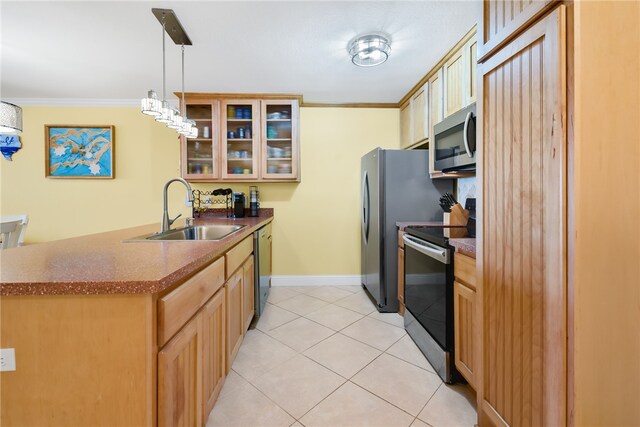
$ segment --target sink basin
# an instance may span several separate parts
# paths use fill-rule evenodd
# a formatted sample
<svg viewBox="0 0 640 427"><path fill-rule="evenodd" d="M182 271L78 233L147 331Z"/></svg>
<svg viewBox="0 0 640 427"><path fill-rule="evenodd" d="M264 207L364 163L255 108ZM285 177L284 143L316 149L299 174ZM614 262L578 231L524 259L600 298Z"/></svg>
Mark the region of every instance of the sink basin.
<svg viewBox="0 0 640 427"><path fill-rule="evenodd" d="M241 229L246 225L227 225L213 224L211 225L198 225L180 228L150 235L142 236L132 239L138 241L142 240L153 241L181 241L204 240L219 240Z"/></svg>

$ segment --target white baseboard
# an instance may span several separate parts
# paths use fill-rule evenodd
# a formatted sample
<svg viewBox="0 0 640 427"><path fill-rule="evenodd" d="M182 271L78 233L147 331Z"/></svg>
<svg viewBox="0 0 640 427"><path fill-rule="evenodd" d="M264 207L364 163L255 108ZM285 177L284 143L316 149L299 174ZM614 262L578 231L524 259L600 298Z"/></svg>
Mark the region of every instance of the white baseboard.
<svg viewBox="0 0 640 427"><path fill-rule="evenodd" d="M361 275L306 275L300 276L283 275L279 276L271 276L271 286L351 286L361 286Z"/></svg>

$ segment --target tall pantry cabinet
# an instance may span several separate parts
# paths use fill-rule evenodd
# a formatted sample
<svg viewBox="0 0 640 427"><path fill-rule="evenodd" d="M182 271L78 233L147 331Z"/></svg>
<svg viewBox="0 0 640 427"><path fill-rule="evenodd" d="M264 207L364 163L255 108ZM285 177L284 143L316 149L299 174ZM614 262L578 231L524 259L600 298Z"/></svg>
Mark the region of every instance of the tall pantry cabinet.
<svg viewBox="0 0 640 427"><path fill-rule="evenodd" d="M566 286L566 67L565 6L560 5L511 38L507 38L514 29L514 22L525 21L524 14L533 14L527 7L543 7L547 3L492 2L484 2L484 25L479 34L480 77L478 114L481 143L479 165L482 193L479 262L478 312L481 334L478 392L478 412L480 425L543 426L560 426L566 424Z"/></svg>

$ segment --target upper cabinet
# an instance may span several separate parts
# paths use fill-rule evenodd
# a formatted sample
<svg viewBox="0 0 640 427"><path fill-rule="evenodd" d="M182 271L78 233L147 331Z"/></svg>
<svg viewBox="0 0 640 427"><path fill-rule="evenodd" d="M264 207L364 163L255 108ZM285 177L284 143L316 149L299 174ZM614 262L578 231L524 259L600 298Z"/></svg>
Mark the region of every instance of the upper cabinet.
<svg viewBox="0 0 640 427"><path fill-rule="evenodd" d="M219 100L193 100L187 104L186 108L187 116L195 121L198 129L198 138L192 139L186 139L181 136L181 170L183 178L189 179L215 180L220 178L220 172L219 168L220 164L219 135Z"/></svg>
<svg viewBox="0 0 640 427"><path fill-rule="evenodd" d="M483 18L480 22L478 31L479 39L478 55L481 61L500 48L527 26L556 4L558 0L545 0L533 1L531 0L519 1L487 0L483 2Z"/></svg>
<svg viewBox="0 0 640 427"><path fill-rule="evenodd" d="M188 117L195 119L199 132L198 138L193 139L182 137L181 164L183 178L191 181L210 182L223 181L240 182L244 181L257 182L300 181L299 114L299 99L263 98L249 98L245 95L233 97L229 95L189 94L185 100Z"/></svg>
<svg viewBox="0 0 640 427"><path fill-rule="evenodd" d="M428 83L425 83L400 107L400 125L401 133L400 137L401 143L401 148L406 148L426 141L429 135L429 128Z"/></svg>
<svg viewBox="0 0 640 427"><path fill-rule="evenodd" d="M423 147L426 143L431 149L434 134L433 130L434 126L445 118L465 107L474 103L476 99L477 49L476 31L473 27L453 49L400 101L400 132L401 148L413 148L418 146ZM431 178L448 178L474 175L474 172L458 173L443 173L435 168L434 156L429 157L429 169Z"/></svg>

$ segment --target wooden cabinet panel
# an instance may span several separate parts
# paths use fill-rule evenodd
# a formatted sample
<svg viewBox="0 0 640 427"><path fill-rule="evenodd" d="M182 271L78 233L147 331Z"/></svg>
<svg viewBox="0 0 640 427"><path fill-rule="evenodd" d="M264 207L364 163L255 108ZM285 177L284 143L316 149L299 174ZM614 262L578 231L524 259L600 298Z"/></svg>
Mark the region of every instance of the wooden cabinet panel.
<svg viewBox="0 0 640 427"><path fill-rule="evenodd" d="M243 331L247 330L254 316L255 309L254 302L255 298L254 266L254 256L250 255L243 265L243 318Z"/></svg>
<svg viewBox="0 0 640 427"><path fill-rule="evenodd" d="M464 105L467 106L476 101L477 93L477 41L476 37L474 37L466 43L464 48L465 50L465 68L464 72L465 80L464 87L465 85L465 100Z"/></svg>
<svg viewBox="0 0 640 427"><path fill-rule="evenodd" d="M205 422L214 405L216 400L223 385L226 373L226 343L225 324L226 320L225 305L225 294L224 290L220 290L203 308L201 313L203 350L202 358L203 386L203 396L202 400L203 414L203 418Z"/></svg>
<svg viewBox="0 0 640 427"><path fill-rule="evenodd" d="M473 258L456 252L454 255L454 275L457 279L461 281L466 285L473 290L477 289L476 288L476 260Z"/></svg>
<svg viewBox="0 0 640 427"><path fill-rule="evenodd" d="M198 138L187 138L180 135L181 145L181 167L182 177L186 179L201 179L214 180L220 178L220 135L218 131L219 127L219 100L204 99L206 100L193 100L187 103L186 107L187 117L194 120L198 129Z"/></svg>
<svg viewBox="0 0 640 427"><path fill-rule="evenodd" d="M475 342L474 338L475 312L475 306L476 292L457 281L454 284L454 331L455 363L456 367L474 389L476 388L474 372Z"/></svg>
<svg viewBox="0 0 640 427"><path fill-rule="evenodd" d="M224 265L224 256L206 267L186 282L170 293L163 297L158 302L158 345L162 346L185 324L187 320L193 316L208 299L224 285L225 278Z"/></svg>
<svg viewBox="0 0 640 427"><path fill-rule="evenodd" d="M225 257L226 259L226 271L227 277L230 277L243 263L247 258L253 251L253 235L250 235L237 245L226 253Z"/></svg>
<svg viewBox="0 0 640 427"><path fill-rule="evenodd" d="M560 6L482 64L482 109L480 113L481 159L479 163L482 177L481 268L482 285L478 287L482 329L482 385L479 396L481 416L497 424L522 425L564 425L566 417L566 329L565 318L566 296L566 182L565 39L565 6Z"/></svg>
<svg viewBox="0 0 640 427"><path fill-rule="evenodd" d="M429 80L429 133L432 137L430 143L430 148L433 148L432 144L433 140L433 126L444 119L443 98L443 69L439 69ZM429 170L431 174L437 173L435 166L435 158L430 152L429 159Z"/></svg>
<svg viewBox="0 0 640 427"><path fill-rule="evenodd" d="M260 100L236 99L225 99L220 102L221 115L220 128L221 152L221 177L226 180L256 180L259 176L260 138L260 113Z"/></svg>
<svg viewBox="0 0 640 427"><path fill-rule="evenodd" d="M261 178L272 180L286 180L290 181L299 179L300 156L299 152L298 119L299 104L297 100L261 100L261 151L260 156L262 160L260 174Z"/></svg>
<svg viewBox="0 0 640 427"><path fill-rule="evenodd" d="M415 93L411 98L411 104L412 134L411 145L415 144L425 140L429 137L428 108L428 83L427 83Z"/></svg>
<svg viewBox="0 0 640 427"><path fill-rule="evenodd" d="M465 48L459 50L447 61L443 67L444 99L444 117L447 117L462 108L466 100L465 93L465 80L464 76L465 72Z"/></svg>
<svg viewBox="0 0 640 427"><path fill-rule="evenodd" d="M478 33L480 42L479 51L480 58L486 59L486 57L499 49L514 34L536 20L539 17L550 7L558 1L554 0L528 0L516 1L494 0L484 0L483 19L480 20Z"/></svg>
<svg viewBox="0 0 640 427"><path fill-rule="evenodd" d="M400 140L401 148L406 148L410 146L412 138L411 131L412 133L411 122L411 105L409 100L407 103L400 107Z"/></svg>
<svg viewBox="0 0 640 427"><path fill-rule="evenodd" d="M241 344L243 336L243 311L242 288L243 274L242 270L239 270L230 277L225 285L226 303L227 356L226 365L226 372L228 373Z"/></svg>
<svg viewBox="0 0 640 427"><path fill-rule="evenodd" d="M196 317L186 324L182 329L158 354L158 425L171 427L178 426L185 426L200 427L202 423L202 382L201 358L202 354L202 334L200 317Z"/></svg>

